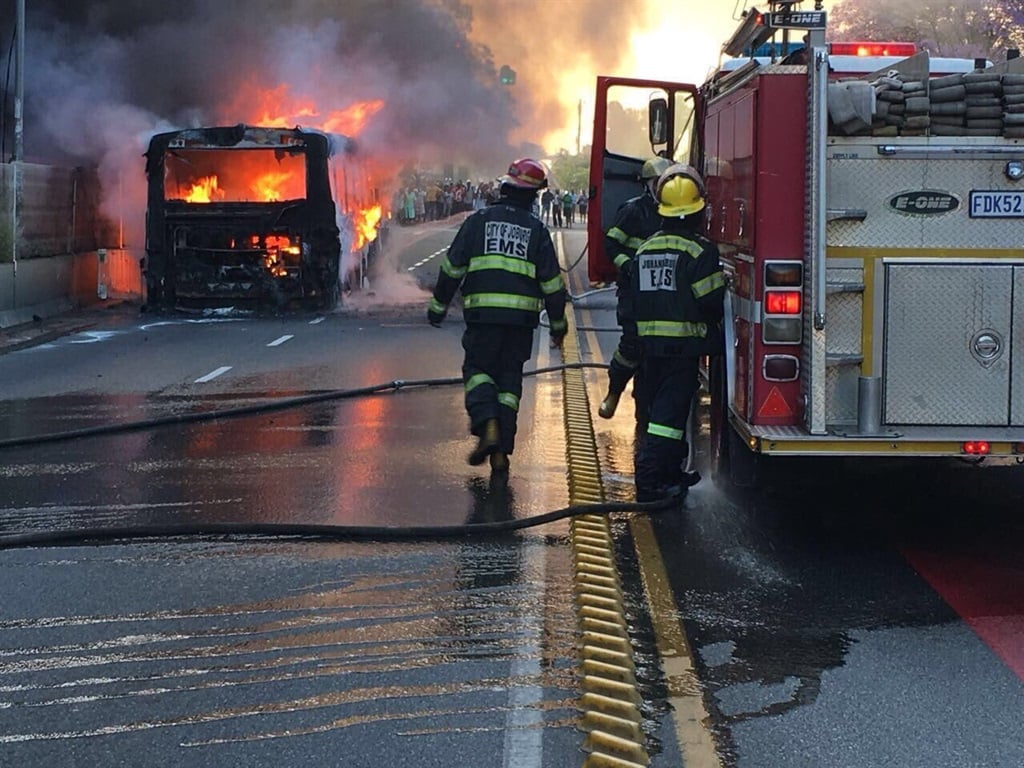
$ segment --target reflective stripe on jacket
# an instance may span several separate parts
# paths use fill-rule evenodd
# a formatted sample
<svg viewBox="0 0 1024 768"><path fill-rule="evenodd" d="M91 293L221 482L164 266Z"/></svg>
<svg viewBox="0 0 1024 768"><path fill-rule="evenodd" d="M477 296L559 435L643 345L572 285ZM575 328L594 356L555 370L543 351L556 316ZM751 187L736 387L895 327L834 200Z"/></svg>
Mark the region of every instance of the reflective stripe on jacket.
<svg viewBox="0 0 1024 768"><path fill-rule="evenodd" d="M565 318L566 291L549 232L545 225L529 211L504 199L473 214L464 221L442 262L430 306L431 311L443 314L461 286L465 321L469 323L487 323L538 327L540 310L547 309L552 332L564 333L567 326Z"/></svg>
<svg viewBox="0 0 1024 768"><path fill-rule="evenodd" d="M722 319L725 284L717 248L713 243L696 234L681 221L665 219L665 228L655 233L637 249L631 274L631 309L645 353L657 355L691 355L716 354L722 350L718 323Z"/></svg>
<svg viewBox="0 0 1024 768"><path fill-rule="evenodd" d="M662 220L657 211L657 203L651 195L646 192L628 200L617 210L614 221L607 231L605 243L606 254L618 270L633 257L636 251L644 241L661 227Z"/></svg>

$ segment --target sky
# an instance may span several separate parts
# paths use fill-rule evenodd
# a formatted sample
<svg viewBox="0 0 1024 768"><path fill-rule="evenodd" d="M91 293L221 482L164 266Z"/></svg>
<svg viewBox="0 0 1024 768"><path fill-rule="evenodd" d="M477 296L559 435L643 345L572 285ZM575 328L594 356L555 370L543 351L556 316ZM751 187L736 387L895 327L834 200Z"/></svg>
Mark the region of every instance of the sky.
<svg viewBox="0 0 1024 768"><path fill-rule="evenodd" d="M517 89L529 92L515 94L519 112L540 117L526 121L511 134L513 140L529 141L540 145L550 154L562 149L576 153L578 134L580 146L589 145L588 132L592 121L595 80L598 75L615 75L701 83L718 63L721 46L738 26L745 3L766 11L768 3L737 0L549 0L542 2L507 0L482 0L472 3L475 18L470 32L472 39L490 47L498 63L509 63L517 72ZM814 8L812 0L800 6L807 11ZM826 10L836 0L826 0Z"/></svg>
<svg viewBox="0 0 1024 768"><path fill-rule="evenodd" d="M622 58L614 65L601 57L568 71L557 82L558 99L571 107L572 113L562 126L546 135L541 141L550 151L565 147L571 154L576 151L577 122L583 125L581 144L588 145L587 129L592 120L594 83L597 75L615 75L701 84L720 63L721 47L739 25L744 7L755 7L765 12L768 3L738 0L634 0L626 3L637 10L634 23L629 29ZM822 9L829 11L838 0L824 0ZM814 2L810 0L799 5L801 10L813 10ZM581 100L583 105L583 119L575 119ZM567 5L577 4L569 0L562 0Z"/></svg>

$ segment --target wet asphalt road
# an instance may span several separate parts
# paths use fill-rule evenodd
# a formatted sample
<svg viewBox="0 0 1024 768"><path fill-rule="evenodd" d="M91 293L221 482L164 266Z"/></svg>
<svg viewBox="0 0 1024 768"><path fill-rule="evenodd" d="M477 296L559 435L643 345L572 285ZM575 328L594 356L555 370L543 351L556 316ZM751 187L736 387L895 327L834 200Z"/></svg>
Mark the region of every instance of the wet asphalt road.
<svg viewBox="0 0 1024 768"><path fill-rule="evenodd" d="M583 764L576 714L575 624L565 526L559 523L499 538L403 542L208 537L0 551L0 574L7 593L0 609L0 753L13 764L140 765L390 765L557 766ZM677 724L666 702L676 683L660 676L658 629L675 621L690 641L721 766L1024 766L1024 657L1023 482L1016 466L986 471L956 463L928 470L866 463L839 468L819 462L779 468L778 482L758 493L717 489L707 478L691 492L685 513L652 518L660 547L635 546L631 524L616 522L653 766L682 765ZM0 524L2 532L192 521L448 526L536 514L567 504L560 378L548 374L528 380L510 488L490 488L486 472L464 466L467 439L459 386L410 389L257 416L2 450ZM456 376L461 358L458 323L432 330L423 321L413 275L428 283L452 231L437 226L413 235L393 280L375 285L375 300L323 318L154 318L114 312L88 331L0 357L2 439L403 380ZM613 500L631 493L631 404L625 401L614 420L594 423L606 487ZM676 610L649 613L638 570L650 558L662 559ZM606 294L578 302L577 325L606 328L614 320ZM608 359L615 334L581 332L582 357ZM575 261L583 236L574 230L561 240L567 261ZM600 398L604 374L586 375L592 404ZM531 367L555 362L541 343ZM700 467L707 450L700 436L694 444ZM572 292L585 290L576 272Z"/></svg>

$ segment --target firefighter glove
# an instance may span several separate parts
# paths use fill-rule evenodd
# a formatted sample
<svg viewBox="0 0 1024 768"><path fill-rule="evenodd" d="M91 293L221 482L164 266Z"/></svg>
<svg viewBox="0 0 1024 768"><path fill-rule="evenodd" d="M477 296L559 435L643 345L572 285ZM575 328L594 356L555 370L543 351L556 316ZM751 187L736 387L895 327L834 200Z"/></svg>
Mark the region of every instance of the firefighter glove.
<svg viewBox="0 0 1024 768"><path fill-rule="evenodd" d="M550 343L550 348L561 348L568 329L568 322L564 319L551 321L549 329Z"/></svg>
<svg viewBox="0 0 1024 768"><path fill-rule="evenodd" d="M444 314L436 312L432 310L428 310L427 317L429 324L434 327L440 328L444 318Z"/></svg>

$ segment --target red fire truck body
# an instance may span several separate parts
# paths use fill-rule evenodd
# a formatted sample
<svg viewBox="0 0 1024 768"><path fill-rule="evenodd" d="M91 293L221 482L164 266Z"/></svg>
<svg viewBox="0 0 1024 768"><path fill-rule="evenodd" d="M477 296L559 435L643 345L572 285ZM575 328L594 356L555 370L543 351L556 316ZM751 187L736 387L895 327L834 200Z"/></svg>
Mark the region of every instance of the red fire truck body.
<svg viewBox="0 0 1024 768"><path fill-rule="evenodd" d="M611 134L607 107L627 88L642 89L650 99L649 150L701 169L709 192L702 227L719 249L728 284L724 329L726 354L707 365L714 469L748 483L761 455L1024 457L1024 248L1020 235L1024 217L1024 144L1012 130L941 130L927 120L883 120L870 112L861 130L845 131L837 123L849 92L870 110L878 109L884 85L908 87L907 110L923 89L926 110L930 84L965 73L968 81L1024 84L1020 60L976 70L973 60L929 59L927 54L879 57L839 55L824 42L824 12L820 28L809 31L805 63L729 62L700 86L599 77L591 172L592 211L589 227L589 276L592 281L611 281L615 273L603 251L603 233L621 201L640 192L638 170L645 157Z"/></svg>

